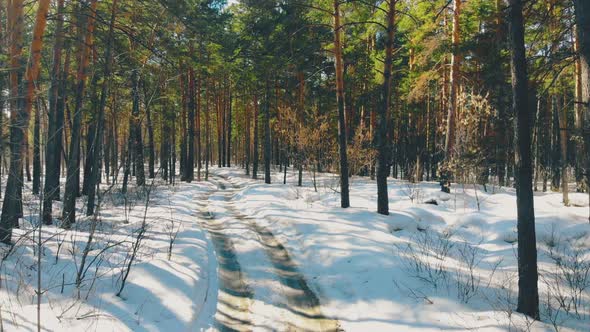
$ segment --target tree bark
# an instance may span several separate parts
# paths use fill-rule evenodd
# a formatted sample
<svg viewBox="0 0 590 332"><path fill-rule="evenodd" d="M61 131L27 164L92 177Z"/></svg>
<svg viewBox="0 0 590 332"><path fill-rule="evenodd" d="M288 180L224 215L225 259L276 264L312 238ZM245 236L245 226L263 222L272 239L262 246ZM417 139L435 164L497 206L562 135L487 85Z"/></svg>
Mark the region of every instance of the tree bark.
<svg viewBox="0 0 590 332"><path fill-rule="evenodd" d="M509 35L511 52L511 65L513 100L513 110L516 117L516 149L515 158L517 182L518 244L518 254L519 286L517 311L535 319L539 319L539 305L537 259L534 204L532 185L531 140L531 111L529 107L527 63L524 36L525 32L522 0L509 0L509 13L510 31Z"/></svg>
<svg viewBox="0 0 590 332"><path fill-rule="evenodd" d="M271 95L269 79L267 77L266 82L266 90L264 116L264 159L265 181L266 184L271 184L271 146L270 115L270 99Z"/></svg>
<svg viewBox="0 0 590 332"><path fill-rule="evenodd" d="M133 97L132 120L133 147L135 156L136 172L136 183L139 188L145 185L144 153L144 148L143 144L140 120L140 103L139 80L139 74L138 69L134 69L131 76Z"/></svg>
<svg viewBox="0 0 590 332"><path fill-rule="evenodd" d="M258 129L259 116L258 112L259 108L258 101L258 97L255 92L253 101L254 105L254 117L253 150L253 155L252 178L257 180L258 176L259 151L259 127Z"/></svg>
<svg viewBox="0 0 590 332"><path fill-rule="evenodd" d="M188 115L188 133L187 152L185 170L185 182L191 183L194 179L195 144L194 140L195 138L195 112L196 110L195 93L194 70L191 67L188 72L188 106L189 110Z"/></svg>
<svg viewBox="0 0 590 332"><path fill-rule="evenodd" d="M336 94L338 113L338 141L339 147L341 198L341 207L346 208L350 207L349 190L349 176L347 150L346 124L345 113L344 77L344 72L342 50L341 37L343 26L340 22L340 0L334 0L333 4L334 8L334 49L335 61L336 83Z"/></svg>
<svg viewBox="0 0 590 332"><path fill-rule="evenodd" d="M459 70L461 59L459 54L460 34L461 0L453 0L453 21L452 44L453 48L451 58L450 87L446 134L445 143L445 157L447 161L450 159L453 153L455 141L457 101L459 78Z"/></svg>
<svg viewBox="0 0 590 332"><path fill-rule="evenodd" d="M28 127L36 82L38 78L40 69L41 51L43 43L43 36L46 25L46 18L49 8L50 0L40 0L36 16L31 45L31 60L26 68L23 86L27 88L24 98L18 98L15 104L16 108L11 108L11 153L10 168L0 222L0 240L4 243L11 243L12 227L18 227L18 218L22 216L22 203L19 199L22 188L21 176L23 144L25 135L25 131ZM11 42L11 80L12 96L18 96L19 89L18 84L19 73L17 69L22 65L23 7L23 0L14 0L10 7L9 17L12 37Z"/></svg>
<svg viewBox="0 0 590 332"><path fill-rule="evenodd" d="M377 201L377 213L385 215L389 215L389 206L387 177L389 176L390 164L390 152L391 150L388 138L389 129L388 126L389 120L388 113L390 108L391 100L392 79L391 76L393 60L393 54L395 23L395 8L397 0L389 0L387 15L387 36L385 58L384 69L383 74L382 99L377 110L376 128L374 142L377 149L377 163L376 167L377 185L378 196Z"/></svg>
<svg viewBox="0 0 590 332"><path fill-rule="evenodd" d="M107 96L109 92L109 88L112 63L112 51L114 40L114 29L116 14L118 0L113 0L108 35L108 43L105 52L105 60L100 100L98 107L97 121L95 127L95 134L92 138L92 143L93 149L88 152L93 153L93 157L91 158L94 162L89 179L87 209L86 215L89 216L93 215L95 211L95 198L99 189L98 186L101 174L100 169L100 165L103 137L105 112Z"/></svg>
<svg viewBox="0 0 590 332"><path fill-rule="evenodd" d="M62 228L69 229L74 222L75 224L75 207L76 199L79 189L79 183L78 179L79 169L80 145L82 109L87 73L87 69L93 42L94 23L96 12L97 0L92 0L90 7L91 12L88 16L87 20L87 24L81 24L82 27L87 26L86 33L80 32L79 49L79 60L77 78L77 83L73 121L71 128L71 135L69 154L67 164L67 175L63 209L62 216ZM84 15L80 12L81 22L85 22Z"/></svg>
<svg viewBox="0 0 590 332"><path fill-rule="evenodd" d="M582 82L582 108L583 106L582 134L584 141L584 147L585 153L582 154L585 166L586 189L590 196L590 3L585 0L574 0L577 31L577 35L579 42L579 55L581 70ZM590 222L590 213L589 220Z"/></svg>

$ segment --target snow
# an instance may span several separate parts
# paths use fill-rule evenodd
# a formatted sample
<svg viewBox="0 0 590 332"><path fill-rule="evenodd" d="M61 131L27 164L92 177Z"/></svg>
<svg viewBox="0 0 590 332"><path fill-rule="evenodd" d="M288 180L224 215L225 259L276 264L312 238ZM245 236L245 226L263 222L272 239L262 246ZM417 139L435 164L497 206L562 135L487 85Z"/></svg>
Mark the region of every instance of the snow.
<svg viewBox="0 0 590 332"><path fill-rule="evenodd" d="M100 223L88 262L97 257L88 269L86 279L80 288L80 297L74 284L77 269L83 249L89 234L87 225L91 222L91 217L83 217L83 210L78 211L78 222L72 230L66 232L55 226L43 226L44 254L42 258L42 299L41 314L44 331L138 331L193 330L210 318L199 313L208 311L206 297L216 297L215 283L210 283L210 271L215 271L215 262L210 262L207 252L209 245L206 236L195 217L195 196L213 188L209 183L196 184L180 184L172 188L160 184L154 188L147 211L147 231L135 264L131 268L126 287L120 297L115 296L121 283L120 276L126 265L129 250L143 221L146 193L130 193L126 207L122 195L114 192L106 195L100 214ZM3 280L0 296L3 327L8 331L36 331L37 313L35 292L36 282L36 258L34 254L34 243L30 240L23 240L5 262L2 270ZM15 231L14 238L18 238L26 232L35 229L37 218L29 217L20 230ZM169 238L178 231L170 260L168 258ZM33 206L25 205L32 216L39 214ZM99 254L102 249L118 242L122 243L112 247ZM56 262L58 244L63 241L59 256ZM61 294L62 276L65 289ZM57 205L53 211L61 211ZM77 207L84 206L81 200Z"/></svg>
<svg viewBox="0 0 590 332"><path fill-rule="evenodd" d="M318 192L314 191L310 175L305 174L304 188L296 188L296 172L289 172L286 186L282 184L282 173L273 173L273 185L267 185L245 178L242 170L214 170L244 190L233 197L244 214L254 217L257 222L269 228L288 250L320 299L324 314L337 319L344 331L425 331L456 330L501 331L508 329L525 329L530 323L533 330L553 330L550 324L533 323L513 313L516 297L516 202L514 189L487 188L496 192L485 193L481 187L467 186L454 185L452 195L441 193L437 183L411 184L396 180L389 180L391 216L376 215L376 184L365 178L352 178L350 209L339 208L338 180L336 175L324 174L318 177ZM535 196L541 274L546 275L555 265L548 257L548 242L557 241L561 244L575 243L584 250L587 259L590 246L590 226L588 222L587 196L572 193L572 198L580 200L582 207L563 207L559 193L540 193ZM582 320L562 314L555 320L562 330L584 330L589 323L589 292L585 290L586 312ZM472 257L476 292L461 295L470 278L468 259ZM421 272L416 272L416 260L424 261ZM544 280L539 281L542 294L548 292ZM422 204L434 198L439 205ZM444 276L436 277L437 269L444 269Z"/></svg>
<svg viewBox="0 0 590 332"><path fill-rule="evenodd" d="M209 182L179 183L173 187L157 181L145 211L146 192L130 192L127 199L116 190L105 195L95 242L89 257L90 264L79 293L75 285L75 276L93 217L82 217L74 229L66 232L55 226L43 227L44 250L42 257L42 320L44 330L75 331L149 331L218 330L220 324L236 328L249 323L255 331L278 330L300 330L310 323L304 316L321 316L323 321L334 320L344 331L495 331L518 330L551 331L558 325L560 331L586 331L590 321L590 275L587 281L588 287L580 291L579 313L568 312L556 305L557 295L568 296L564 272L590 264L590 225L588 221L588 195L570 193L571 207L562 206L560 193L534 193L539 257L541 309L545 323L531 321L515 313L517 292L516 227L516 202L514 189L455 184L450 195L441 193L437 183L414 184L399 180L389 179L390 216L376 215L376 184L367 178L353 177L351 181L351 209L340 209L338 178L335 174L317 174L317 193L310 174L304 173L304 187L297 187L296 171L288 170L287 185L282 184L282 173L274 171L272 186L247 178L240 168L214 168ZM36 230L38 208L34 197L27 197L26 220L14 234L15 240L26 234L1 266L0 308L2 325L8 331L31 331L36 329ZM136 261L132 266L125 289L120 297L116 297L131 249L145 214L148 227ZM304 295L288 278L303 278L322 306L307 312L309 305L299 303ZM232 244L239 273L224 260L219 262L222 246ZM244 294L233 293L228 281L244 278ZM168 260L169 239L177 230L178 234ZM289 253L287 259L275 249L280 245ZM57 202L54 211L62 210Z"/></svg>

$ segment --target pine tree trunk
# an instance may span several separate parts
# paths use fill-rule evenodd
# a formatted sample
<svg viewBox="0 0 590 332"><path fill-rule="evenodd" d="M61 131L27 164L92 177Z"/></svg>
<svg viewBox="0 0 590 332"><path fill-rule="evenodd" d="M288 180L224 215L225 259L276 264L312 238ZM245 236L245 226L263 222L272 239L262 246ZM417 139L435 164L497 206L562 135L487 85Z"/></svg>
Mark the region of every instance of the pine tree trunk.
<svg viewBox="0 0 590 332"><path fill-rule="evenodd" d="M70 146L67 164L67 175L62 217L62 228L69 229L74 222L75 224L76 199L79 189L79 168L82 107L84 95L88 64L93 43L94 21L96 13L97 0L92 0L90 9L91 11L87 19L87 23L80 26L87 26L86 33L80 31L79 50L79 59L74 113L70 136ZM80 13L82 23L86 23L85 15Z"/></svg>
<svg viewBox="0 0 590 332"><path fill-rule="evenodd" d="M457 101L459 78L459 70L461 59L459 54L460 34L461 0L453 0L453 24L452 41L453 49L451 57L450 87L449 98L445 144L445 157L448 162L452 156L454 150L456 125Z"/></svg>
<svg viewBox="0 0 590 332"><path fill-rule="evenodd" d="M230 86L228 89L228 95L229 93L228 99L227 130L227 150L226 154L227 158L226 163L226 167L231 167L231 151L232 129L232 98L231 89L230 91L231 86L231 82L229 82Z"/></svg>
<svg viewBox="0 0 590 332"><path fill-rule="evenodd" d="M569 206L568 183L568 144L569 140L568 135L567 110L567 104L565 101L565 94L563 98L563 103L561 107L559 126L560 132L561 154L561 180L562 188L563 202L565 206Z"/></svg>
<svg viewBox="0 0 590 332"><path fill-rule="evenodd" d="M34 195L39 195L40 191L41 167L41 141L40 132L41 128L40 103L38 100L35 102L36 108L34 120L34 135L33 158L33 186L32 190Z"/></svg>
<svg viewBox="0 0 590 332"><path fill-rule="evenodd" d="M197 181L201 181L202 157L202 152L201 129L201 103L202 75L200 72L197 79L196 104L197 102L196 117L196 127L197 149L196 153L197 155Z"/></svg>
<svg viewBox="0 0 590 332"><path fill-rule="evenodd" d="M131 77L133 98L132 119L133 126L132 128L134 153L135 157L136 177L136 183L139 188L145 185L144 154L144 150L140 120L140 103L139 80L139 74L138 70L134 70Z"/></svg>
<svg viewBox="0 0 590 332"><path fill-rule="evenodd" d="M22 204L19 200L22 194L22 183L21 178L23 144L33 102L36 82L39 77L43 36L46 25L46 18L50 4L50 0L40 0L38 5L30 51L31 60L27 66L22 86L27 89L24 97L19 97L14 105L18 108L11 108L11 153L10 168L0 221L0 242L11 243L12 227L18 227L18 218L22 216ZM12 37L10 41L11 47L11 96L19 96L18 78L19 74L16 68L21 68L22 54L23 16L23 0L14 0L10 8L9 18Z"/></svg>
<svg viewBox="0 0 590 332"><path fill-rule="evenodd" d="M105 61L101 91L100 101L98 107L97 121L91 145L94 148L88 152L93 154L91 159L94 164L91 168L91 173L89 177L88 190L87 210L86 215L89 216L93 215L95 211L95 198L99 189L98 187L101 174L100 170L100 166L103 136L105 117L105 112L107 96L109 92L109 88L112 63L112 52L114 37L114 29L117 4L118 0L113 0L111 12L111 18L109 26L108 39L108 43L105 52Z"/></svg>
<svg viewBox="0 0 590 332"><path fill-rule="evenodd" d="M590 196L590 3L585 0L574 0L577 31L577 35L579 42L579 54L581 70L582 100L583 113L582 126L582 133L584 140L584 146L585 152L580 157L585 165L586 189ZM590 214L589 219L590 222Z"/></svg>
<svg viewBox="0 0 590 332"><path fill-rule="evenodd" d="M384 82L382 88L381 101L377 110L376 128L374 141L377 151L377 161L376 170L378 197L377 200L377 213L385 215L389 215L389 204L387 178L388 178L390 169L390 153L391 149L388 138L389 128L388 129L389 118L388 114L390 108L391 100L392 80L391 75L393 60L393 54L395 23L395 11L396 1L390 0L387 12L387 35L385 59L383 75Z"/></svg>
<svg viewBox="0 0 590 332"><path fill-rule="evenodd" d="M152 115L151 106L150 108L149 103L146 99L145 106L146 104L146 118L147 122L148 140L148 159L149 157L148 164L148 175L150 179L155 179L155 148L154 133Z"/></svg>
<svg viewBox="0 0 590 332"><path fill-rule="evenodd" d="M532 185L531 142L532 121L530 115L528 89L528 79L526 55L524 40L525 33L522 0L509 0L510 39L513 100L513 110L517 119L516 138L516 152L515 156L517 188L518 232L518 251L519 287L517 311L535 319L539 319L539 305L537 259L534 204Z"/></svg>
<svg viewBox="0 0 590 332"><path fill-rule="evenodd" d="M264 159L265 181L266 184L271 184L271 146L270 115L270 95L271 97L270 84L268 77L266 83L266 88L264 120Z"/></svg>
<svg viewBox="0 0 590 332"><path fill-rule="evenodd" d="M194 172L195 150L195 145L194 141L195 137L195 113L196 109L195 94L194 71L191 67L188 72L188 117L188 126L187 155L185 161L186 162L185 169L185 181L189 183L194 180Z"/></svg>
<svg viewBox="0 0 590 332"><path fill-rule="evenodd" d="M245 134L244 150L245 155L244 158L245 165L246 175L250 175L250 165L251 159L250 161L251 153L251 111L250 104L246 102L245 111Z"/></svg>
<svg viewBox="0 0 590 332"><path fill-rule="evenodd" d="M346 124L345 113L344 78L343 61L341 39L343 26L340 22L340 0L334 0L334 49L335 61L336 83L336 95L338 111L338 136L340 168L341 202L341 208L347 208L350 206L349 191L349 175L347 149Z"/></svg>
<svg viewBox="0 0 590 332"><path fill-rule="evenodd" d="M252 178L257 180L258 176L259 150L259 130L258 126L259 118L259 114L258 110L259 108L258 101L258 97L255 92L253 101L254 105L254 117L253 150L253 159Z"/></svg>

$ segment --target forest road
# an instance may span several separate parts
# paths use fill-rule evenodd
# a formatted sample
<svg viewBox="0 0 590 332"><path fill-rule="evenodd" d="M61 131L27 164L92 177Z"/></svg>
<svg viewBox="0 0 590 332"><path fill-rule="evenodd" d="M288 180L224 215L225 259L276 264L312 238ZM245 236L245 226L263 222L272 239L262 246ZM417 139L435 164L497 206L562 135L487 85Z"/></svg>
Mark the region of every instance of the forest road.
<svg viewBox="0 0 590 332"><path fill-rule="evenodd" d="M219 290L217 296L217 305L213 330L222 331L342 331L337 321L324 316L321 311L320 301L308 284L286 249L275 237L271 231L258 223L252 218L242 213L235 205L234 196L241 188L222 176L210 174L210 181L217 186L217 190L208 195L208 209L202 213L203 226L209 233L218 263Z"/></svg>

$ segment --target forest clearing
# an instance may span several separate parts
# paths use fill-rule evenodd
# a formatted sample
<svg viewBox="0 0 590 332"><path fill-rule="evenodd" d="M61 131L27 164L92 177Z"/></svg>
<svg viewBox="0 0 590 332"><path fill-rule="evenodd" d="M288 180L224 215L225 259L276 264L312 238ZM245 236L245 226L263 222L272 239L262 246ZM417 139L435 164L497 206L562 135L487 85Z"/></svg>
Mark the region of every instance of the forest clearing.
<svg viewBox="0 0 590 332"><path fill-rule="evenodd" d="M590 2L585 0L91 0L0 0L0 331L589 331L590 321Z"/></svg>

